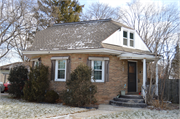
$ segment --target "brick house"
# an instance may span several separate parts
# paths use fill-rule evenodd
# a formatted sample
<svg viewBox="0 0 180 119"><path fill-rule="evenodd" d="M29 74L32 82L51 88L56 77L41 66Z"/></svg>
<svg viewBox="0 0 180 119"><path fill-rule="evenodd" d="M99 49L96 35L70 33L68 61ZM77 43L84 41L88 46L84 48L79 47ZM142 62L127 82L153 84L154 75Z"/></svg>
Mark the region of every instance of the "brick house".
<svg viewBox="0 0 180 119"><path fill-rule="evenodd" d="M145 87L146 79L146 63L151 62L156 58L151 52L135 30L120 23L114 21L110 19L105 19L103 20L97 20L68 23L54 24L53 26L41 31L37 32L34 43L30 48L23 52L23 54L30 58L32 62L33 66L38 65L40 61L45 65L50 66L50 88L58 92L59 92L65 88L65 81L70 79L70 74L80 63L86 64L94 70L94 78L97 80L93 83L97 86L97 91L96 98L99 103L107 103L114 97L122 90L126 90L126 93L133 92L140 92L142 85Z"/></svg>

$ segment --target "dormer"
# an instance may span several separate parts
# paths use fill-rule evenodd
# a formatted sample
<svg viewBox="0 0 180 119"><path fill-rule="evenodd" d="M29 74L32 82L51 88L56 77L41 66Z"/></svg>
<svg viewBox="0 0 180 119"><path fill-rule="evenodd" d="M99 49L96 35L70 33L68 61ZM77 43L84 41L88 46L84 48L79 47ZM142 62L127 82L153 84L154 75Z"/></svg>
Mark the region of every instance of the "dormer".
<svg viewBox="0 0 180 119"><path fill-rule="evenodd" d="M115 32L102 42L103 43L105 43L115 45L124 47L128 48L137 49L145 51L149 51L149 50L145 43L144 42L135 30L133 29L122 27L120 29Z"/></svg>

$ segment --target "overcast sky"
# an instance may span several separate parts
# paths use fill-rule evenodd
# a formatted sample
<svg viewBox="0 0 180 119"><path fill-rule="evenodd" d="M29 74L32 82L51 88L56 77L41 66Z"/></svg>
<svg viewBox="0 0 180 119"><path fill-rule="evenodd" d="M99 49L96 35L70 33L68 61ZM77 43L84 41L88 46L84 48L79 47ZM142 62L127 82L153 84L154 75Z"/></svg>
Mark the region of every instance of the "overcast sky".
<svg viewBox="0 0 180 119"><path fill-rule="evenodd" d="M97 2L104 3L105 3L113 7L122 7L127 3L125 2L129 2L132 0L78 0L80 4L81 5L85 5L84 9L85 9L90 5L93 3ZM180 0L140 0L145 3L152 2L156 2L157 4L161 4L165 3L163 4L173 3L178 5L179 7L180 5ZM16 57L18 56L12 56L11 54L10 58L11 57L10 59L6 59L6 61L2 62L0 62L0 66L3 65L12 63L20 61L21 60ZM13 52L12 54L14 54Z"/></svg>

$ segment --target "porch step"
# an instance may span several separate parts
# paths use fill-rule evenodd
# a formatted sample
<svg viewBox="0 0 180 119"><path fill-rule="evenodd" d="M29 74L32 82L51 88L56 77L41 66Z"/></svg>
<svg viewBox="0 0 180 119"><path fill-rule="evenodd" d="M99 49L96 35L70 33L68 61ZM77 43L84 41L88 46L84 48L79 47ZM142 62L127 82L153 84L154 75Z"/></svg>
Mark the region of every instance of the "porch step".
<svg viewBox="0 0 180 119"><path fill-rule="evenodd" d="M128 92L127 95L139 95L139 92Z"/></svg>
<svg viewBox="0 0 180 119"><path fill-rule="evenodd" d="M109 101L109 104L114 105L128 107L136 107L143 108L147 106L147 105L144 100L142 96L138 95L122 95L118 98L116 97Z"/></svg>
<svg viewBox="0 0 180 119"><path fill-rule="evenodd" d="M147 107L147 104L143 103L138 103L124 102L112 100L110 100L109 104L114 105L120 106L131 107L135 107L142 108Z"/></svg>
<svg viewBox="0 0 180 119"><path fill-rule="evenodd" d="M137 99L123 98L115 98L112 100L116 101L125 102L138 103L145 103L144 99Z"/></svg>
<svg viewBox="0 0 180 119"><path fill-rule="evenodd" d="M139 95L121 95L120 98L124 98L137 99L143 99L143 97Z"/></svg>

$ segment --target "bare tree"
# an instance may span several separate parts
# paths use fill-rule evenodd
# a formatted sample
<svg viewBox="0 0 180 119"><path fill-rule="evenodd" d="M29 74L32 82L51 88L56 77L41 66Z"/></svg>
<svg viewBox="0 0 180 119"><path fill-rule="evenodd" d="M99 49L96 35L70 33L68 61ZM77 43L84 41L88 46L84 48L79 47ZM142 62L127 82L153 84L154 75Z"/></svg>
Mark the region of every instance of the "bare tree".
<svg viewBox="0 0 180 119"><path fill-rule="evenodd" d="M175 5L170 4L168 5L161 5L161 6L154 3L143 4L143 3L137 0L134 1L129 3L128 2L126 8L121 8L119 14L119 16L121 16L119 21L135 29L137 32L142 38L147 45L150 50L154 53L156 58L154 62L149 63L150 69L147 73L149 73L150 79L150 90L152 85L153 81L152 79L156 77L155 74L156 65L159 59L160 55L164 57L160 61L164 63L163 64L162 68L164 73L163 78L164 80L169 78L171 71L171 62L175 54L175 47L174 47L177 42L177 39L174 39L174 36L177 31L180 24L180 20L178 7ZM153 99L152 98L153 95L150 95L149 99ZM149 94L151 94L150 91Z"/></svg>
<svg viewBox="0 0 180 119"><path fill-rule="evenodd" d="M171 66L172 65L171 77L174 79L179 79L179 56L180 58L179 51L179 44L177 44L174 58L173 58L172 62Z"/></svg>
<svg viewBox="0 0 180 119"><path fill-rule="evenodd" d="M35 37L35 32L31 31L29 31L30 29L29 27L28 30L20 31L17 32L19 33L16 38L13 42L14 47L13 49L17 54L22 61L29 61L29 59L23 55L22 51L26 50L28 47L32 46L33 41Z"/></svg>
<svg viewBox="0 0 180 119"><path fill-rule="evenodd" d="M15 38L18 35L17 30L21 28L21 24L23 23L22 15L23 13L23 9L21 9L22 2L18 1L8 0L1 0L0 7L0 19L1 17L0 23L1 27L0 28L0 48L1 46L0 53L0 59L4 57L12 48L13 47L12 42Z"/></svg>
<svg viewBox="0 0 180 119"><path fill-rule="evenodd" d="M6 56L11 50L16 50L20 56L20 50L22 50L24 49L22 45L22 39L20 39L20 36L25 38L24 34L31 31L33 26L32 23L33 21L31 15L32 17L32 11L31 13L30 8L32 8L33 2L28 0L1 0L0 3L0 18L1 18L0 22L1 26L0 29L0 60ZM23 60L22 57L21 59ZM28 34L30 34L29 32ZM28 38L27 39L28 41ZM20 46L22 47L19 47Z"/></svg>
<svg viewBox="0 0 180 119"><path fill-rule="evenodd" d="M81 14L81 20L93 20L106 19L111 18L115 20L118 20L119 18L118 11L119 13L119 8L114 8L110 6L107 4L96 2L98 3L93 3L89 6L90 7L86 9L85 12Z"/></svg>
<svg viewBox="0 0 180 119"><path fill-rule="evenodd" d="M166 41L170 42L168 40L173 37L174 33L179 29L177 29L180 24L179 10L178 10L177 6L173 5L166 5L159 6L154 3L152 3L144 4L138 1L134 1L130 3L127 3L127 8L121 8L119 14L120 18L120 22L121 22L135 29L142 38L147 45L151 50L152 52L156 53L156 52L160 53L162 51L164 44L166 44L165 40Z"/></svg>
<svg viewBox="0 0 180 119"><path fill-rule="evenodd" d="M33 15L34 15L34 7L36 3L32 2L34 1L24 1L21 7L23 10L22 16L23 22L21 25L21 29L18 29L17 31L18 35L16 37L13 41L13 43L12 43L14 47L13 50L17 53L19 57L22 61L25 61L30 60L25 57L24 56L22 53L23 50L25 50L32 45L35 35L35 31L36 31L37 24L36 20Z"/></svg>

